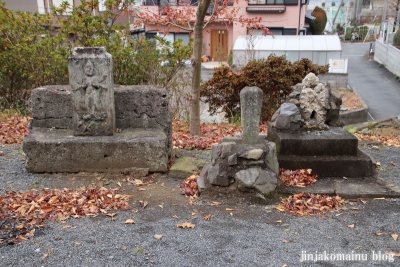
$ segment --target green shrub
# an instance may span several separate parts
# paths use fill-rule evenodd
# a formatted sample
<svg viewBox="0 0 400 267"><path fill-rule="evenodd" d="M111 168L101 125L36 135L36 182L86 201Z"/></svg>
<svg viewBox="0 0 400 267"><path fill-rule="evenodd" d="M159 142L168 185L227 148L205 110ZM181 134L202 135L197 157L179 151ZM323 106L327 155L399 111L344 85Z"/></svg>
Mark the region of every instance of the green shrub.
<svg viewBox="0 0 400 267"><path fill-rule="evenodd" d="M131 41L127 25L118 25L114 23L121 11L112 7L117 5L118 0L109 0L105 2L109 9L97 15L93 15L93 10L97 9L98 1L84 1L78 6L74 6L69 16L63 15L69 7L67 2L54 9L53 18L50 14L42 15L8 10L0 0L0 109L13 108L23 109L32 89L43 85L60 84L69 84L67 61L74 47L83 46L104 46L113 58L114 83L119 84L147 84L160 85L172 90L177 86L174 79L178 71L184 68L182 61L190 58L191 52L191 45L185 45L180 41L172 43L161 39L153 40L137 39ZM51 26L55 16L59 25L59 29L55 29ZM155 49L156 42L159 49ZM162 64L168 61L168 64Z"/></svg>
<svg viewBox="0 0 400 267"><path fill-rule="evenodd" d="M324 66L319 66L313 63L308 59L302 59L293 63L289 61L283 56L271 55L265 59L251 61L239 72L234 72L229 66L223 66L214 69L213 77L202 86L201 92L201 96L205 97L207 103L209 103L209 112L214 115L220 107L227 114L226 117L236 117L240 112L240 91L247 86L256 86L263 90L263 104L261 117L262 121L269 121L275 111L292 91L292 86L300 82L308 73L312 72L318 75L328 72L328 65Z"/></svg>
<svg viewBox="0 0 400 267"><path fill-rule="evenodd" d="M394 36L393 41L393 46L395 46L400 49L400 30L397 30L397 31Z"/></svg>

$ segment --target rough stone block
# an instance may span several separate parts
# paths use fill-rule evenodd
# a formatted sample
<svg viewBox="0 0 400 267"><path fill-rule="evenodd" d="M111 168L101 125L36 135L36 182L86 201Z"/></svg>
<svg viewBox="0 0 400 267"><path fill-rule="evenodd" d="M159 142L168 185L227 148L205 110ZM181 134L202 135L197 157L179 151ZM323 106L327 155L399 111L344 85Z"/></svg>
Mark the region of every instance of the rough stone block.
<svg viewBox="0 0 400 267"><path fill-rule="evenodd" d="M115 172L128 171L132 168L147 168L151 172L166 172L168 162L167 141L167 136L160 130L134 130L116 134L113 136L74 136L72 130L38 128L34 128L24 140L23 149L27 157L27 167L28 171L37 173L44 172L79 172L83 171L92 172Z"/></svg>
<svg viewBox="0 0 400 267"><path fill-rule="evenodd" d="M328 130L320 130L307 131L303 130L294 132L284 131L280 131L273 127L269 123L268 132L268 140L272 141L276 144L278 155L296 155L313 156L330 155L334 156L339 155L357 155L357 149L358 142L357 138L343 129L336 127L332 127Z"/></svg>
<svg viewBox="0 0 400 267"><path fill-rule="evenodd" d="M72 112L73 112L70 89L70 85L54 85L52 86L44 86L32 90L30 101L30 106L33 119L30 124L31 127L40 127L68 129L72 127Z"/></svg>

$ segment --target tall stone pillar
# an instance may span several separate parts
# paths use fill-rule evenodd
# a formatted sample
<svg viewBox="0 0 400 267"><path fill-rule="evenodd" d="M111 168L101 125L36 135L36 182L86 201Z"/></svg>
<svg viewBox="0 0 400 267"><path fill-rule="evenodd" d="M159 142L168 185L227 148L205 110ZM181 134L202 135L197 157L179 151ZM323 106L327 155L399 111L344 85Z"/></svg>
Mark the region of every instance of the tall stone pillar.
<svg viewBox="0 0 400 267"><path fill-rule="evenodd" d="M75 136L108 136L113 135L115 128L115 116L114 89L112 57L109 53L107 53L104 47L77 47L68 61L69 77L70 83L72 90L73 118L73 128Z"/></svg>
<svg viewBox="0 0 400 267"><path fill-rule="evenodd" d="M261 109L263 100L263 93L261 89L257 87L246 87L241 90L240 94L241 114L241 122L242 126L243 136L242 142L245 144L254 144L258 142L259 134L259 129Z"/></svg>

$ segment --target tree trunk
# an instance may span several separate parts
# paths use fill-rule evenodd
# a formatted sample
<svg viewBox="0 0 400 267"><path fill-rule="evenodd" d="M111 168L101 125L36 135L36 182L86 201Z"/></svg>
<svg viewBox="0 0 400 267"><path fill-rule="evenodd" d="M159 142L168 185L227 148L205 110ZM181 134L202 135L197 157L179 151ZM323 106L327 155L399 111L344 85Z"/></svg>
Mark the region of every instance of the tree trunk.
<svg viewBox="0 0 400 267"><path fill-rule="evenodd" d="M190 119L190 133L193 135L200 135L200 92L201 70L201 59L203 36L204 19L208 8L210 4L211 0L200 0L197 11L195 24L194 29L194 44L192 58L193 75L192 80L191 102Z"/></svg>

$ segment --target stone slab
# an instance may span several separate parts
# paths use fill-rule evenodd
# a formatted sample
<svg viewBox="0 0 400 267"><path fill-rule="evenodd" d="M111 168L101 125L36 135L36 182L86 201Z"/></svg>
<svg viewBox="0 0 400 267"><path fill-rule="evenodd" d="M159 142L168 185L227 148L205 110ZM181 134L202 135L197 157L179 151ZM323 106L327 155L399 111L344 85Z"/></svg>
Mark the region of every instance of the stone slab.
<svg viewBox="0 0 400 267"><path fill-rule="evenodd" d="M277 189L279 193L288 194L295 194L303 192L308 193L332 195L338 195L341 197L349 199L352 198L374 198L383 197L387 198L400 197L400 191L398 190L396 191L391 189L388 185L381 183L377 182L377 180L373 178L355 178L346 180L339 178L328 178L319 180L315 183L309 186L303 187L291 187L281 186Z"/></svg>
<svg viewBox="0 0 400 267"><path fill-rule="evenodd" d="M168 162L167 137L163 131L154 129L148 130L140 130L124 131L113 136L74 136L72 130L62 129L33 128L25 139L23 145L23 149L27 157L27 171L36 173L47 172L69 172L71 173L84 171L87 172L123 172L131 170L133 168L148 168L149 172L166 172Z"/></svg>
<svg viewBox="0 0 400 267"><path fill-rule="evenodd" d="M332 156L343 155L357 155L358 139L347 131L339 127L332 127L328 130L319 130L307 131L303 130L297 131L280 131L273 127L269 123L268 131L268 135L267 139L274 142L276 144L278 155L292 155L313 156L328 155Z"/></svg>
<svg viewBox="0 0 400 267"><path fill-rule="evenodd" d="M205 164L206 163L202 160L193 158L194 157L192 157L185 156L180 158L176 159L174 163L169 170L169 174L168 172L169 177L177 178L178 179L185 179L191 176L194 172L198 172Z"/></svg>
<svg viewBox="0 0 400 267"><path fill-rule="evenodd" d="M367 177L373 175L372 162L370 158L359 149L357 156L310 156L288 155L278 155L278 160L280 168L295 170L296 169L311 169L321 177Z"/></svg>

